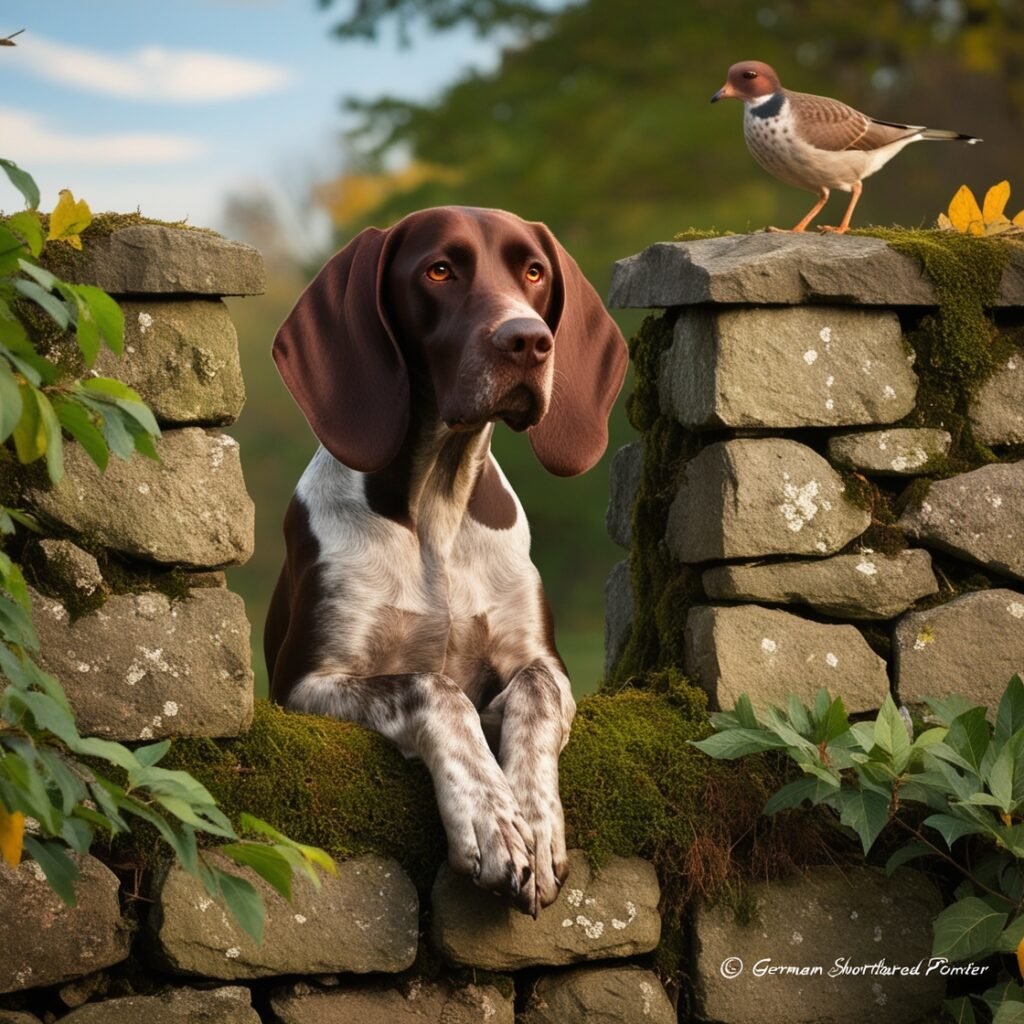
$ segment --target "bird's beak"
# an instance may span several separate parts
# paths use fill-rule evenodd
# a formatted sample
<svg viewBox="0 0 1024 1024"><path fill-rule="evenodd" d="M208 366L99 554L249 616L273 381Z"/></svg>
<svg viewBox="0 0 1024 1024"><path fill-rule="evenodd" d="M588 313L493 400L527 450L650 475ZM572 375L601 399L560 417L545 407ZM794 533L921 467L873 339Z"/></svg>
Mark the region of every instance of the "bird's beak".
<svg viewBox="0 0 1024 1024"><path fill-rule="evenodd" d="M736 94L728 82L711 97L711 103L714 103L722 99L729 98L736 98Z"/></svg>

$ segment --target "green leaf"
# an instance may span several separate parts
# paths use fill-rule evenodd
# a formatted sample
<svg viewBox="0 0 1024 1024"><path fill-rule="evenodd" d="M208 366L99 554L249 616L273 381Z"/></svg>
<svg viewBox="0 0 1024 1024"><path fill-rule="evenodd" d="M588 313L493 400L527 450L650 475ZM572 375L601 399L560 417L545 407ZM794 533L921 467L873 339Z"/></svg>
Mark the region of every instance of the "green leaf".
<svg viewBox="0 0 1024 1024"><path fill-rule="evenodd" d="M288 860L272 846L259 843L235 843L219 847L217 851L238 864L252 869L286 899L291 900L292 867Z"/></svg>
<svg viewBox="0 0 1024 1024"><path fill-rule="evenodd" d="M44 242L44 235L41 222L37 212L28 210L14 214L7 219L7 227L23 238L33 257L38 257Z"/></svg>
<svg viewBox="0 0 1024 1024"><path fill-rule="evenodd" d="M971 896L960 900L942 911L934 921L934 936L932 956L945 957L953 961L971 958L993 951L1006 923L1008 914L996 910L979 898Z"/></svg>
<svg viewBox="0 0 1024 1024"><path fill-rule="evenodd" d="M982 707L974 707L955 718L950 725L945 744L957 753L976 770L980 769L981 764L990 741L989 725L986 719L986 709Z"/></svg>
<svg viewBox="0 0 1024 1024"><path fill-rule="evenodd" d="M860 837L865 855L869 852L875 841L887 822L889 816L890 800L876 792L862 790L858 791L842 790L838 795L841 823L853 829Z"/></svg>
<svg viewBox="0 0 1024 1024"><path fill-rule="evenodd" d="M108 400L125 400L141 404L142 400L138 393L122 382L111 378L95 377L83 381L81 385L84 389Z"/></svg>
<svg viewBox="0 0 1024 1024"><path fill-rule="evenodd" d="M954 694L944 699L934 698L925 698L926 703L943 726L948 726L959 716L975 707L967 698Z"/></svg>
<svg viewBox="0 0 1024 1024"><path fill-rule="evenodd" d="M886 873L891 876L896 869L911 860L924 856L934 855L935 851L924 842L914 840L896 850L888 859L885 868Z"/></svg>
<svg viewBox="0 0 1024 1024"><path fill-rule="evenodd" d="M59 396L54 399L55 412L61 425L82 447L93 462L102 470L106 468L109 458L109 452L103 435L93 422L85 408L72 399Z"/></svg>
<svg viewBox="0 0 1024 1024"><path fill-rule="evenodd" d="M966 996L962 996L944 1001L943 1008L955 1024L976 1024L977 1019L970 998Z"/></svg>
<svg viewBox="0 0 1024 1024"><path fill-rule="evenodd" d="M715 759L735 759L751 753L762 752L766 750L783 748L787 745L783 740L762 729L755 730L743 728L733 728L716 734L700 741L688 741L695 747Z"/></svg>
<svg viewBox="0 0 1024 1024"><path fill-rule="evenodd" d="M253 885L246 880L213 867L208 869L215 880L217 890L225 905L240 926L255 943L261 944L263 939L264 921L264 909L261 897Z"/></svg>
<svg viewBox="0 0 1024 1024"><path fill-rule="evenodd" d="M75 883L80 876L79 868L68 856L64 846L57 842L40 840L27 834L24 839L24 847L43 871L50 886L67 906L74 907L77 902Z"/></svg>
<svg viewBox="0 0 1024 1024"><path fill-rule="evenodd" d="M19 269L30 277L46 291L50 292L60 285L61 283L57 277L45 268L31 261L22 258L19 262Z"/></svg>
<svg viewBox="0 0 1024 1024"><path fill-rule="evenodd" d="M49 478L52 483L58 483L62 478L64 473L63 450L63 441L60 422L51 404L45 394L40 391L35 395L46 440L46 447L45 452L47 469Z"/></svg>
<svg viewBox="0 0 1024 1024"><path fill-rule="evenodd" d="M13 433L17 458L24 464L31 463L44 455L46 442L46 433L37 399L40 392L32 384L21 383L20 388L23 405L22 415Z"/></svg>
<svg viewBox="0 0 1024 1024"><path fill-rule="evenodd" d="M12 433L21 417L23 408L21 393L18 383L5 360L0 360L0 442L5 441Z"/></svg>
<svg viewBox="0 0 1024 1024"><path fill-rule="evenodd" d="M39 189L31 175L20 168L13 161L6 159L0 159L0 166L6 174L11 183L23 196L29 208L34 210L38 207L40 199Z"/></svg>
<svg viewBox="0 0 1024 1024"><path fill-rule="evenodd" d="M956 841L966 835L979 834L984 834L985 830L969 820L947 814L935 814L926 818L923 824L936 830L942 835L950 849Z"/></svg>
<svg viewBox="0 0 1024 1024"><path fill-rule="evenodd" d="M893 769L897 774L901 772L909 759L911 744L911 737L892 697L887 695L877 716L874 728L874 744L891 758Z"/></svg>
<svg viewBox="0 0 1024 1024"><path fill-rule="evenodd" d="M998 742L1004 742L1017 732L1024 731L1024 683L1018 675L1014 675L1007 686L1000 701L996 716L994 739Z"/></svg>
<svg viewBox="0 0 1024 1024"><path fill-rule="evenodd" d="M992 1019L992 1024L1024 1024L1024 1003L1016 1001L1008 1001L999 1006L996 1010Z"/></svg>
<svg viewBox="0 0 1024 1024"><path fill-rule="evenodd" d="M107 346L116 354L121 355L124 348L124 315L119 305L102 289L88 285L73 285L75 294L85 308L89 316L94 323Z"/></svg>
<svg viewBox="0 0 1024 1024"><path fill-rule="evenodd" d="M1015 953L1019 945L1024 939L1024 914L1011 921L1002 933L997 944L998 951L1004 953Z"/></svg>
<svg viewBox="0 0 1024 1024"><path fill-rule="evenodd" d="M109 449L114 455L123 460L130 459L136 448L135 441L132 434L126 427L121 410L114 407L104 411L103 428L104 439Z"/></svg>
<svg viewBox="0 0 1024 1024"><path fill-rule="evenodd" d="M782 810L800 807L806 801L810 801L814 806L827 796L835 793L838 784L827 784L817 777L810 776L793 781L784 786L768 800L762 812L765 816L770 816Z"/></svg>
<svg viewBox="0 0 1024 1024"><path fill-rule="evenodd" d="M985 780L1000 809L1007 814L1013 811L1024 796L1024 767L1021 763L1024 759L1024 730L1013 735L1003 743L988 772ZM1001 741L993 741L993 747L998 747Z"/></svg>
<svg viewBox="0 0 1024 1024"><path fill-rule="evenodd" d="M820 739L829 744L850 730L850 725L847 713L841 698L837 697L829 706L827 713L821 724L821 732Z"/></svg>
<svg viewBox="0 0 1024 1024"><path fill-rule="evenodd" d="M337 866L329 854L317 847L300 843L288 837L266 822L244 811L240 816L239 823L241 829L264 835L273 840L280 845L294 849L301 854L304 859L315 864L325 871L333 875L337 875Z"/></svg>
<svg viewBox="0 0 1024 1024"><path fill-rule="evenodd" d="M741 694L736 702L733 713L739 726L743 728L754 729L759 728L759 724L750 699L747 694Z"/></svg>
<svg viewBox="0 0 1024 1024"><path fill-rule="evenodd" d="M165 739L165 740L145 746L139 747L134 750L134 755L139 764L145 767L150 767L156 765L166 754L171 746L171 739Z"/></svg>
<svg viewBox="0 0 1024 1024"><path fill-rule="evenodd" d="M14 281L14 288L25 297L37 304L45 311L61 330L66 330L71 322L70 314L64 303L58 298L38 285L35 281L19 279Z"/></svg>

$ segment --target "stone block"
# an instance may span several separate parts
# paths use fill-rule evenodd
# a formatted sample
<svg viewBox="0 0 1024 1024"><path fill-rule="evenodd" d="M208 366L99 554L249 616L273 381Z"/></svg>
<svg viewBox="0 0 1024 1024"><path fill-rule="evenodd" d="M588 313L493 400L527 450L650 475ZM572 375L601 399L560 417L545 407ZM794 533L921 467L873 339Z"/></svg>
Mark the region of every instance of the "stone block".
<svg viewBox="0 0 1024 1024"><path fill-rule="evenodd" d="M789 694L794 694L806 704L812 705L819 689L826 688L833 697L841 696L848 712L862 712L879 707L890 690L885 662L873 652L858 630L852 626L815 623L792 614L755 605L727 607L697 606L688 613L684 633L684 661L686 673L708 692L713 705L730 710L743 693L749 696L755 708L784 707Z"/></svg>
<svg viewBox="0 0 1024 1024"><path fill-rule="evenodd" d="M415 888L396 861L368 854L338 864L337 876L324 875L318 890L304 876L293 879L292 902L286 900L252 872L227 863L226 868L247 878L260 892L267 912L263 945L256 946L220 905L210 899L200 882L174 865L156 883L148 937L156 961L175 973L231 980L295 974L397 972L408 968L415 959L418 941L418 899Z"/></svg>
<svg viewBox="0 0 1024 1024"><path fill-rule="evenodd" d="M684 308L675 324L673 344L661 361L659 388L662 409L689 429L746 428L798 428L895 422L912 411L918 385L895 313L889 310L853 309L831 306L768 307L715 309L706 307Z"/></svg>
<svg viewBox="0 0 1024 1024"><path fill-rule="evenodd" d="M896 688L902 703L921 702L928 697L943 699L954 693L961 694L975 704L995 708L1007 684L1015 673L1024 677L1024 595L1007 589L992 589L964 595L932 609L908 614L897 623L894 644Z"/></svg>
<svg viewBox="0 0 1024 1024"><path fill-rule="evenodd" d="M380 984L339 988L327 991L315 990L301 983L288 991L275 993L270 1000L276 1024L513 1024L515 1018L511 986L506 996L493 984L456 984L447 980L429 982L417 978L400 987L386 987Z"/></svg>
<svg viewBox="0 0 1024 1024"><path fill-rule="evenodd" d="M774 604L804 604L829 617L861 619L889 619L905 611L918 599L938 592L938 583L932 570L930 553L922 549L912 549L890 556L867 551L860 554L837 555L829 558L757 564L730 564L707 569L702 576L703 589L711 600L743 601Z"/></svg>
<svg viewBox="0 0 1024 1024"><path fill-rule="evenodd" d="M589 960L623 958L648 952L656 947L660 938L659 887L653 865L638 858L612 858L596 873L580 850L569 852L570 873L554 904L541 911L536 921L512 909L504 900L484 893L468 879L442 866L430 897L433 912L432 941L448 962L491 970L511 970L540 965L562 965Z"/></svg>
<svg viewBox="0 0 1024 1024"><path fill-rule="evenodd" d="M1003 363L978 389L972 400L969 412L975 439L992 446L1024 444L1024 352L1016 352Z"/></svg>
<svg viewBox="0 0 1024 1024"><path fill-rule="evenodd" d="M42 515L113 550L146 561L197 568L208 568L245 563L253 551L254 507L244 485L237 441L224 434L192 427L165 432L157 444L159 462L135 454L128 462L111 457L105 472L100 472L77 443L65 445L66 475L58 485L30 488L29 500Z"/></svg>
<svg viewBox="0 0 1024 1024"><path fill-rule="evenodd" d="M0 994L61 983L123 961L129 954L130 929L122 918L118 898L118 880L112 872L92 856L71 854L79 867L80 877L75 886L77 906L67 907L49 886L39 865L26 859L15 869L0 862Z"/></svg>
<svg viewBox="0 0 1024 1024"><path fill-rule="evenodd" d="M70 541L46 538L39 541L39 548L47 574L65 588L75 593L77 597L84 599L92 598L103 591L104 581L96 558Z"/></svg>
<svg viewBox="0 0 1024 1024"><path fill-rule="evenodd" d="M884 240L869 237L758 232L685 242L658 242L614 265L608 305L619 308L660 308L706 304L799 305L819 302L849 305L938 306L936 293L919 260L892 249ZM1024 252L1012 251L995 306L1024 306Z"/></svg>
<svg viewBox="0 0 1024 1024"><path fill-rule="evenodd" d="M226 305L217 300L122 301L125 318L125 351L120 358L104 346L93 367L99 374L118 378L137 390L163 425L228 424L237 419L245 399L236 332Z"/></svg>
<svg viewBox="0 0 1024 1024"><path fill-rule="evenodd" d="M946 431L928 428L901 428L889 430L852 433L831 438L828 443L828 454L833 461L869 474L884 476L912 476L927 472L930 465L947 454L951 445L951 435Z"/></svg>
<svg viewBox="0 0 1024 1024"><path fill-rule="evenodd" d="M249 989L239 986L227 986L210 989L172 988L154 995L139 995L105 1000L86 1004L60 1019L67 1024L195 1024L260 1024L260 1016L252 1006Z"/></svg>
<svg viewBox="0 0 1024 1024"><path fill-rule="evenodd" d="M33 605L41 649L40 664L62 682L82 734L124 741L150 740L173 736L236 736L247 728L253 716L253 673L251 667L250 629L241 597L221 588L202 588L173 603L159 592L110 596L99 609L73 621L61 601L32 592Z"/></svg>
<svg viewBox="0 0 1024 1024"><path fill-rule="evenodd" d="M653 972L636 967L599 967L576 969L542 976L532 989L526 1011L519 1016L519 1024L564 1024L577 1021L598 1024L676 1024L676 1013L658 978Z"/></svg>
<svg viewBox="0 0 1024 1024"><path fill-rule="evenodd" d="M93 238L69 267L60 271L71 282L95 285L114 295L205 295L214 296L263 294L266 287L266 275L262 257L256 248L226 239L210 231L150 224L122 227L106 235Z"/></svg>
<svg viewBox="0 0 1024 1024"><path fill-rule="evenodd" d="M666 535L669 551L682 562L692 563L716 559L761 557L774 554L821 555L833 554L869 527L870 513L844 499L845 485L836 471L816 452L797 442L780 438L730 440L710 445L685 465L680 486L669 512Z"/></svg>
<svg viewBox="0 0 1024 1024"><path fill-rule="evenodd" d="M628 559L614 565L605 586L605 661L604 666L605 678L609 676L616 662L621 655L629 638L632 626L634 611L630 565Z"/></svg>
<svg viewBox="0 0 1024 1024"><path fill-rule="evenodd" d="M908 508L898 524L913 538L923 543L971 560L994 572L1024 581L1024 461L988 465L952 478L933 482L926 495L918 505Z"/></svg>
<svg viewBox="0 0 1024 1024"><path fill-rule="evenodd" d="M622 446L614 455L611 464L609 481L610 495L606 513L606 526L609 537L621 547L629 548L632 540L632 519L633 505L640 483L643 465L643 445L638 441Z"/></svg>
<svg viewBox="0 0 1024 1024"><path fill-rule="evenodd" d="M907 1024L939 1011L946 982L936 969L929 973L933 921L944 905L938 890L923 874L903 868L888 879L883 871L865 867L816 867L797 877L749 885L748 892L756 908L749 923L741 923L730 905L699 903L694 920L696 1018L740 1024ZM896 968L915 970L913 974L891 973ZM844 966L860 973L838 973Z"/></svg>

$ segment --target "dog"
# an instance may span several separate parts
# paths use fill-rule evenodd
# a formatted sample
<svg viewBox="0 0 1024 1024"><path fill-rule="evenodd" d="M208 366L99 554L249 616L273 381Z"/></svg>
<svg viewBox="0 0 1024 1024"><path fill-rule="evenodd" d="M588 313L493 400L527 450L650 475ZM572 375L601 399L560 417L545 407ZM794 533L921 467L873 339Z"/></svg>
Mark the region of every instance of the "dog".
<svg viewBox="0 0 1024 1024"><path fill-rule="evenodd" d="M628 359L622 335L578 267L545 226L499 210L445 206L413 213L386 231L368 227L329 261L299 299L273 341L274 362L321 445L300 480L285 518L286 560L271 602L264 639L272 699L286 708L348 720L377 731L426 764L432 777L452 867L532 916L554 901L567 872L563 814L558 787L558 762L576 710L541 582L529 556L530 535L523 509L489 450L496 421L527 434L539 462L555 476L572 476L592 468L607 447L607 417L620 390Z"/></svg>

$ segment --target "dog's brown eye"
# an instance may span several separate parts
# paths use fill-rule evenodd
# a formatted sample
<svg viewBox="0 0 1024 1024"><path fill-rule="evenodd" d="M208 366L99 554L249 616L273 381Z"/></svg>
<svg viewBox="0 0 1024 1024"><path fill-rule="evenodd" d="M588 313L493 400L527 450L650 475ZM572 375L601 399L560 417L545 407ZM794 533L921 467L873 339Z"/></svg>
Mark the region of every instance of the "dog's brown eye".
<svg viewBox="0 0 1024 1024"><path fill-rule="evenodd" d="M527 281L534 284L541 282L544 278L544 268L538 263L533 263L527 268L525 276Z"/></svg>
<svg viewBox="0 0 1024 1024"><path fill-rule="evenodd" d="M454 275L451 266L447 263L442 261L433 264L426 270L426 275L431 281L438 282L443 282L453 279Z"/></svg>
<svg viewBox="0 0 1024 1024"><path fill-rule="evenodd" d="M753 79L759 76L756 71L748 70L743 72L743 77L746 79Z"/></svg>

